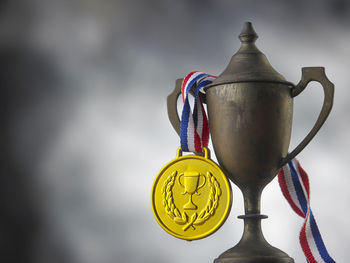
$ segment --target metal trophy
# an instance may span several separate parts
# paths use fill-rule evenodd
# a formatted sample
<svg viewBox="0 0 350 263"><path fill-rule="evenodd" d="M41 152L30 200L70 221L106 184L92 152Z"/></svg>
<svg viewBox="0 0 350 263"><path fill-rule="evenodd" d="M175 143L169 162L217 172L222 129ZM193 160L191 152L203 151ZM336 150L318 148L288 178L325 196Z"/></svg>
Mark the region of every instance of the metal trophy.
<svg viewBox="0 0 350 263"><path fill-rule="evenodd" d="M261 228L261 220L268 217L260 213L260 204L261 194L264 188L276 175L280 168L302 151L317 133L327 118L331 110L333 102L334 86L327 78L323 67L303 67L301 81L296 85L288 81L272 67L263 53L256 47L255 42L258 37L250 22L246 22L239 36L241 47L233 56L227 68L210 84L205 89L201 95L207 106L212 142L218 162L228 178L241 189L244 197L245 214L238 217L244 220L244 233L239 243L219 256L214 263L291 263L295 261L281 250L270 245L264 238ZM296 148L288 154L291 135L293 108L293 98L302 92L310 81L317 81L322 85L324 93L324 101L320 114L313 128ZM180 122L177 110L177 99L181 92L182 79L177 79L175 90L167 97L169 119L175 130L180 133ZM193 189L188 188L187 180L185 184L186 190L191 196Z"/></svg>

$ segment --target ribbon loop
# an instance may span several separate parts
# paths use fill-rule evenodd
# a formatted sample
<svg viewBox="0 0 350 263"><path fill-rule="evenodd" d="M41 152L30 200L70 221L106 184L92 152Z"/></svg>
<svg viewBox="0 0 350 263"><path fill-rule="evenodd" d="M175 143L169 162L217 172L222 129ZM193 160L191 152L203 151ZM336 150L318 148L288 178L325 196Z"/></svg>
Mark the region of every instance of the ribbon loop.
<svg viewBox="0 0 350 263"><path fill-rule="evenodd" d="M183 107L181 120L180 131L180 139L181 147L182 151L201 152L203 151L203 147L207 147L209 139L209 126L207 116L201 99L199 95L200 89L209 84L215 79L215 77L200 71L194 71L186 76L182 84L182 97L184 105ZM189 97L190 91L192 87L195 87L194 98L194 106L193 113L189 101Z"/></svg>

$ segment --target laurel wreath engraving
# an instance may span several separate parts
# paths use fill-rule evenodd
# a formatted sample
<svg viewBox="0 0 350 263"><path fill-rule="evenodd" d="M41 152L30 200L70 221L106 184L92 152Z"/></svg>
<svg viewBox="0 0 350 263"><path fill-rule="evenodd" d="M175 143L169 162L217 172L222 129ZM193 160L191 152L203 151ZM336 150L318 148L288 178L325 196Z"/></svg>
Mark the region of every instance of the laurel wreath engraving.
<svg viewBox="0 0 350 263"><path fill-rule="evenodd" d="M201 225L213 215L218 205L219 198L222 192L219 184L214 176L208 171L206 175L208 184L210 188L210 192L208 200L206 206L199 214L195 213L189 218L186 212L184 211L181 213L174 203L172 189L175 183L175 179L177 175L177 171L175 171L170 175L168 176L163 185L161 191L163 198L163 205L167 214L174 220L177 224L184 225L183 230L186 231L191 226L194 230L196 225Z"/></svg>

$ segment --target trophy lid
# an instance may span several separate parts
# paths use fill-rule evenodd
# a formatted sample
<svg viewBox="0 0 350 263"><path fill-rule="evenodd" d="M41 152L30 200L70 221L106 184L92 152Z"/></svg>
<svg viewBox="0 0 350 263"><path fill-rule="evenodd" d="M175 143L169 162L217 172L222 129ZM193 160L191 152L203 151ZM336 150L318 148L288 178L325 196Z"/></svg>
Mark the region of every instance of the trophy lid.
<svg viewBox="0 0 350 263"><path fill-rule="evenodd" d="M224 84L242 82L272 82L293 85L293 84L289 82L271 66L265 55L256 47L255 42L258 37L253 27L251 22L245 22L242 31L239 36L241 42L241 46L237 53L233 55L230 62L224 71L210 84L205 88L208 88L219 85Z"/></svg>

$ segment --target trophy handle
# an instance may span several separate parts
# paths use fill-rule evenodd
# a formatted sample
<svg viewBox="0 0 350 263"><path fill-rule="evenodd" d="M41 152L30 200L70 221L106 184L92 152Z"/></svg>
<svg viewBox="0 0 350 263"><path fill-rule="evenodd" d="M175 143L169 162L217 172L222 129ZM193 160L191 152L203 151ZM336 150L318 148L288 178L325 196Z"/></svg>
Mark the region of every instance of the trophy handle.
<svg viewBox="0 0 350 263"><path fill-rule="evenodd" d="M173 127L180 137L180 124L181 122L178 114L177 107L177 102L178 98L181 94L181 89L183 80L182 78L176 80L175 88L172 93L168 95L167 100L167 105L168 117ZM201 97L203 103L206 103L206 98L204 93L199 92L199 96ZM194 94L195 88L194 90L192 86L190 92L193 96Z"/></svg>
<svg viewBox="0 0 350 263"><path fill-rule="evenodd" d="M180 137L180 120L177 109L177 102L178 98L181 94L181 88L183 79L177 79L176 81L175 88L172 93L168 95L167 100L167 105L168 117L173 127Z"/></svg>
<svg viewBox="0 0 350 263"><path fill-rule="evenodd" d="M203 183L196 189L198 190L204 186L206 182L206 176L202 174L200 174L199 179L202 175L204 179Z"/></svg>
<svg viewBox="0 0 350 263"><path fill-rule="evenodd" d="M291 160L304 149L306 145L310 142L322 126L327 118L332 108L334 95L334 84L328 80L327 76L325 75L325 71L324 67L303 67L302 70L302 77L299 83L291 90L292 94L292 97L295 97L301 93L305 89L309 82L313 81L317 81L322 85L324 93L324 100L322 108L317 120L315 124L311 130L307 135L295 149L284 158L281 160L280 165L282 167Z"/></svg>
<svg viewBox="0 0 350 263"><path fill-rule="evenodd" d="M178 180L178 181L181 187L182 186L184 189L184 186L181 182L181 177L185 175L183 173L179 175Z"/></svg>

